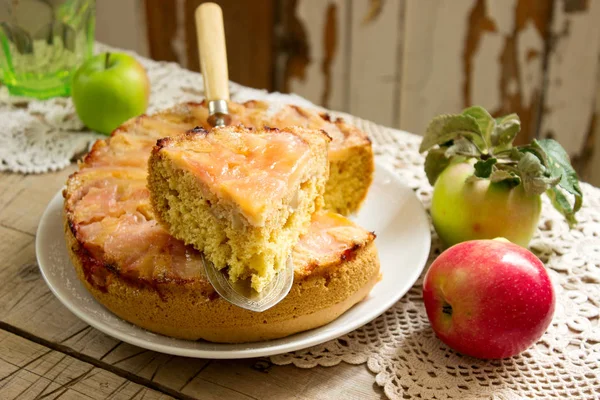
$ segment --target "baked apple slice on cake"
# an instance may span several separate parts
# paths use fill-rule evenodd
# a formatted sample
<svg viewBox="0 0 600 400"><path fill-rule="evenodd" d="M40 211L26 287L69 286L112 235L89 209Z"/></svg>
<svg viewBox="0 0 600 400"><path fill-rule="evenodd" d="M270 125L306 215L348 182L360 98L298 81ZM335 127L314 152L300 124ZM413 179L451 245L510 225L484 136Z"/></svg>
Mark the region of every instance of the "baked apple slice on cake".
<svg viewBox="0 0 600 400"><path fill-rule="evenodd" d="M276 127L289 126L299 126L310 129L323 129L332 139L329 147L328 156L330 164L330 173L324 196L325 208L344 215L351 214L357 212L364 201L373 178L374 168L374 162L371 142L366 133L354 126L346 123L343 119L333 117L326 113L320 113L314 110L299 107L292 105L287 105L270 117L263 113L265 117L263 124Z"/></svg>
<svg viewBox="0 0 600 400"><path fill-rule="evenodd" d="M195 129L182 136L161 139L153 149L149 162L148 187L151 194L151 201L158 218L173 236L193 246L219 269L228 267L229 278L233 281L250 278L252 288L260 292L285 265L300 235L307 231L312 214L323 206L323 195L329 174L328 151L330 137L322 131L299 128L253 130L239 126L228 126L207 131L201 128Z"/></svg>

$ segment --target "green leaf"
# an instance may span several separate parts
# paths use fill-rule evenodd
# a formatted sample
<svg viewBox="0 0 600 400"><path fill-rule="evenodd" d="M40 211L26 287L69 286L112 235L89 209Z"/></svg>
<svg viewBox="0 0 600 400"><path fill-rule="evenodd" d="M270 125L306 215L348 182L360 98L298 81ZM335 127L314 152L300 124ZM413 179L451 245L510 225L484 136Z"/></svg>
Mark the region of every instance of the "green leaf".
<svg viewBox="0 0 600 400"><path fill-rule="evenodd" d="M541 195L553 186L557 184L560 178L546 176L546 169L537 156L530 152L525 152L519 161L517 167L526 193L537 195Z"/></svg>
<svg viewBox="0 0 600 400"><path fill-rule="evenodd" d="M429 150L429 151L425 159L425 164L424 166L426 175L430 184L433 186L438 177L450 163L450 161L445 155L445 148L437 148Z"/></svg>
<svg viewBox="0 0 600 400"><path fill-rule="evenodd" d="M491 141L491 137L496 127L496 121L489 113L486 109L480 106L472 106L462 111L462 115L470 116L474 118L477 124L482 135L486 145L486 149L490 147Z"/></svg>
<svg viewBox="0 0 600 400"><path fill-rule="evenodd" d="M468 157L475 157L480 155L478 148L469 140L462 137L455 140L450 147L446 148L445 153L445 157L449 159L454 156L458 155Z"/></svg>
<svg viewBox="0 0 600 400"><path fill-rule="evenodd" d="M521 181L520 177L516 174L512 172L496 168L495 167L489 178L492 183L497 183L501 182L505 183L511 187L515 187L519 185Z"/></svg>
<svg viewBox="0 0 600 400"><path fill-rule="evenodd" d="M426 131L422 142L419 149L420 152L424 152L434 147L462 137L470 139L479 149L486 149L486 145L479 127L476 121L473 117L457 114L448 114L444 115L440 115L432 119Z"/></svg>
<svg viewBox="0 0 600 400"><path fill-rule="evenodd" d="M494 158L490 158L484 161L480 160L475 163L474 167L475 171L474 176L478 178L489 178L492 172L493 167L498 160Z"/></svg>
<svg viewBox="0 0 600 400"><path fill-rule="evenodd" d="M496 119L496 125L491 137L491 142L494 152L499 152L507 150L511 148L513 140L519 132L521 127L520 120L517 114L513 113L500 118Z"/></svg>
<svg viewBox="0 0 600 400"><path fill-rule="evenodd" d="M570 227L573 227L577 222L575 215L576 210L574 210L566 196L563 193L558 187L551 187L546 193L554 207L565 216Z"/></svg>
<svg viewBox="0 0 600 400"><path fill-rule="evenodd" d="M509 158L514 161L518 162L523 156L526 153L517 148L513 148L511 149L510 150L510 154Z"/></svg>
<svg viewBox="0 0 600 400"><path fill-rule="evenodd" d="M579 185L579 180L576 172L571 165L569 156L559 143L551 139L544 139L540 140L534 140L531 146L532 148L543 151L546 158L545 163L547 169L551 176L560 178L558 186L575 197L573 207L565 208L562 200L555 203L553 200L553 205L569 220L568 214L574 214L581 208L583 199L583 194ZM555 194L554 198L559 198Z"/></svg>
<svg viewBox="0 0 600 400"><path fill-rule="evenodd" d="M529 152L524 152L518 163L517 167L520 172L527 175L534 176L543 176L545 169L539 158L535 155Z"/></svg>

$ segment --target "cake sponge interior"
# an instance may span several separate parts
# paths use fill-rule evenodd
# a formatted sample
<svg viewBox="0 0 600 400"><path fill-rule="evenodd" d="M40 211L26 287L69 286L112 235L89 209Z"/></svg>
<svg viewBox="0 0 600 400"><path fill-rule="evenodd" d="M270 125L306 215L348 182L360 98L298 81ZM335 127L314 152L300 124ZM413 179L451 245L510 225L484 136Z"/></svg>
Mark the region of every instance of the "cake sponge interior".
<svg viewBox="0 0 600 400"><path fill-rule="evenodd" d="M203 252L207 260L220 269L227 268L230 280L250 279L252 288L260 292L285 265L300 236L307 231L313 213L323 206L323 195L328 177L327 147L329 139L323 132L292 128L281 130L256 131L238 127L226 127L210 131L194 131L181 137L159 141L149 160L148 188L151 194L151 202L160 222L164 224L173 236Z"/></svg>

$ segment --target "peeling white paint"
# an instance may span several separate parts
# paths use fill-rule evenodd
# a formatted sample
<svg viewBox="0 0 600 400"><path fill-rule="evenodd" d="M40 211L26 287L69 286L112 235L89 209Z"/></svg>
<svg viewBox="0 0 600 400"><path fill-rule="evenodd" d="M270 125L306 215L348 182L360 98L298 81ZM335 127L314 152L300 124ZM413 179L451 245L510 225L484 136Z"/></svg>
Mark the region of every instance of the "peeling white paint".
<svg viewBox="0 0 600 400"><path fill-rule="evenodd" d="M345 56L348 44L346 32L347 20L347 2L343 0L316 1L306 0L298 0L298 16L304 26L309 47L311 63L306 67L306 75L304 81L294 78L290 82L291 91L309 99L315 103L320 104L325 85L325 77L321 70L324 52L324 35L327 16L327 10L330 4L335 4L337 8L337 46L335 56L331 66L331 86L328 107L332 109L343 110L345 101L346 72L347 68Z"/></svg>
<svg viewBox="0 0 600 400"><path fill-rule="evenodd" d="M382 12L373 20L367 23L363 23L365 16L370 8L370 1L353 1L351 15L352 20L349 92L349 112L354 115L371 120L389 126L395 125L394 114L398 111L394 101L398 93L396 84L397 72L402 67L398 63L398 57L400 36L404 21L399 21L400 11L404 0L382 2Z"/></svg>
<svg viewBox="0 0 600 400"><path fill-rule="evenodd" d="M531 106L534 92L539 91L541 76L542 78L542 57L544 49L544 40L532 21L528 20L524 28L520 32L517 37L516 43L518 64L520 67L520 75L522 99L523 105L527 108ZM537 56L529 60L527 59L529 52L535 52Z"/></svg>
<svg viewBox="0 0 600 400"><path fill-rule="evenodd" d="M516 0L504 0L500 1L496 0L486 0L486 4L487 14L493 18L498 31L498 33L506 36L511 34L515 28L515 14Z"/></svg>
<svg viewBox="0 0 600 400"><path fill-rule="evenodd" d="M507 83L507 88L506 86L507 94L510 96L512 96L518 93L519 87L517 80L513 77L511 77Z"/></svg>
<svg viewBox="0 0 600 400"><path fill-rule="evenodd" d="M174 5L176 10L176 14L177 28L174 36L171 41L171 46L173 50L176 55L179 64L185 67L189 67L187 56L186 42L185 31L185 4L184 0L176 0Z"/></svg>
<svg viewBox="0 0 600 400"><path fill-rule="evenodd" d="M501 66L498 61L504 45L504 40L503 36L495 33L485 32L482 37L480 43L479 50L472 61L471 96L473 104L481 105L490 110L498 109L501 105L501 98L499 78L501 74Z"/></svg>
<svg viewBox="0 0 600 400"><path fill-rule="evenodd" d="M543 116L541 128L542 135L552 131L556 138L562 144L570 155L579 155L583 149L590 122L594 111L594 101L597 90L597 77L600 40L600 1L592 1L588 2L590 9L584 12L565 14L563 10L563 1L557 1L554 9L555 19L551 30L558 35L565 30L565 24L569 23L569 36L561 36L554 51L549 57L549 82L545 102L545 108L549 111Z"/></svg>
<svg viewBox="0 0 600 400"><path fill-rule="evenodd" d="M435 0L424 0L420 1L407 1L406 6L406 24L404 40L403 65L401 88L400 117L400 128L422 135L431 117L441 113L458 112L463 108L463 60L462 56L467 29L468 15L473 4L471 0L440 1Z"/></svg>

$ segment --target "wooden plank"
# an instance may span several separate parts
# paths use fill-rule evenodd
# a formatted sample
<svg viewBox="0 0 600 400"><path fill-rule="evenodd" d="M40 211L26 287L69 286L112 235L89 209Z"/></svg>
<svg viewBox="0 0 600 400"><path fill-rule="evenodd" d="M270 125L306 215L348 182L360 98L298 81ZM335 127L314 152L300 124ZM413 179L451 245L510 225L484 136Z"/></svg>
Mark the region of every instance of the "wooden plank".
<svg viewBox="0 0 600 400"><path fill-rule="evenodd" d="M548 84L544 104L540 133L540 137L551 137L559 141L571 156L574 164L583 178L589 178L592 172L599 170L590 168L592 154L593 146L594 124L596 120L595 100L597 95L596 79L599 67L600 37L600 1L576 2L562 0L555 0L552 25L552 40L548 60Z"/></svg>
<svg viewBox="0 0 600 400"><path fill-rule="evenodd" d="M596 93L594 117L591 130L592 133L590 142L588 146L592 149L591 155L589 161L584 168L585 177L588 183L600 188L600 123L598 123L598 118L600 115L600 69L598 70L596 81Z"/></svg>
<svg viewBox="0 0 600 400"><path fill-rule="evenodd" d="M401 66L399 62L401 37L404 22L402 12L404 8L404 0L386 1L355 0L351 3L350 64L349 95L350 102L348 113L388 126L398 125L396 120L399 104L398 93Z"/></svg>
<svg viewBox="0 0 600 400"><path fill-rule="evenodd" d="M0 174L0 186L3 189L0 195L0 225L8 227L34 235L36 231L39 220L49 201L63 186L69 174L73 173L76 169L76 165L72 165L58 172L43 174L34 174L25 176L18 174L4 173Z"/></svg>
<svg viewBox="0 0 600 400"><path fill-rule="evenodd" d="M0 320L34 334L39 330L40 336L50 340L60 340L71 336L85 328L86 324L76 318L54 297L45 284L41 276L36 262L34 236L0 226L0 253L2 257L0 266Z"/></svg>
<svg viewBox="0 0 600 400"><path fill-rule="evenodd" d="M175 390L180 391L188 385L205 367L209 361L204 359L198 359L178 357L146 350L140 348L126 343L120 342L117 346L113 347L110 352L104 356L103 361L109 364L123 369L136 375L165 385ZM83 352L87 353L87 348L82 348ZM99 334L96 330L92 329L95 334Z"/></svg>
<svg viewBox="0 0 600 400"><path fill-rule="evenodd" d="M66 309L52 294L40 275L36 262L34 240L33 236L0 226L0 254L4 255L0 263L0 279L3 283L0 287L0 320L5 323L43 339L60 345L85 355L89 356L146 379L158 382L169 382L172 388L177 389L189 380L203 368L207 361L173 357L141 349L121 342L89 327Z"/></svg>
<svg viewBox="0 0 600 400"><path fill-rule="evenodd" d="M25 177L24 175L20 174L4 172L0 172L0 210L2 210L7 204L11 202L18 193L17 187L21 184L21 182Z"/></svg>
<svg viewBox="0 0 600 400"><path fill-rule="evenodd" d="M117 0L104 0L96 2L96 40L109 45L134 51L143 56L149 56L144 14L143 9L142 0L127 1Z"/></svg>
<svg viewBox="0 0 600 400"><path fill-rule="evenodd" d="M348 59L350 42L348 38L349 2L345 0L335 0L319 2L308 0L288 1L284 11L283 20L287 57L282 87L278 88L286 92L294 92L317 104L336 110L347 110L349 106L348 91Z"/></svg>
<svg viewBox="0 0 600 400"><path fill-rule="evenodd" d="M235 0L219 0L214 1L222 7L223 13L230 80L246 86L263 89L273 90L274 52L275 0L257 0L242 2ZM196 7L207 0L185 0L185 9L184 18L187 49L188 68L199 72L199 64L194 17Z"/></svg>
<svg viewBox="0 0 600 400"><path fill-rule="evenodd" d="M109 399L143 399L166 400L172 397L130 381L112 373L59 352L50 349L0 329L0 398L4 400L41 398L50 399L92 399L96 400Z"/></svg>
<svg viewBox="0 0 600 400"><path fill-rule="evenodd" d="M299 369L289 366L269 366L267 373L256 367L257 360L245 360L220 362L171 356L142 349L116 340L88 326L73 315L53 296L41 277L35 261L34 237L28 233L1 226L6 217L18 225L34 225L37 211L30 214L22 213L14 220L5 213L0 221L0 279L0 319L2 323L33 336L58 349L98 360L96 365L103 365L122 376L130 374L184 396L211 398L267 399L272 398L270 391L260 391L261 387L277 388L282 393L283 382L289 377L300 384L295 384L286 393L287 398L330 398L338 393L346 393L348 399L381 398L381 390L373 385L373 379L363 366L342 365L331 369ZM19 199L37 198L42 206L26 203L32 210L41 210L48 200L43 196L55 193L56 180L61 181L56 177L52 179L31 181L31 185L24 185ZM0 187L8 180L20 182L9 174L0 175ZM335 386L326 386L322 376L328 376L327 380L337 381ZM0 373L11 368L0 365ZM240 382L237 376L245 376L244 380L249 382ZM35 177L23 177L23 181Z"/></svg>
<svg viewBox="0 0 600 400"><path fill-rule="evenodd" d="M144 0L146 23L146 32L150 58L155 60L166 61L182 62L174 46L178 28L177 14L178 8L182 6L179 2L159 0Z"/></svg>
<svg viewBox="0 0 600 400"><path fill-rule="evenodd" d="M276 366L265 360L215 360L210 363L200 376L205 380L221 385L226 385L231 388L247 394L255 398L263 398L265 392L269 393L271 398L282 399L293 398L299 393L303 398L315 400L336 398L341 399L379 399L384 397L382 388L374 384L373 377L364 364L359 366L341 363L333 367L318 367L308 370L289 365L285 366ZM236 376L236 380L231 380L232 375Z"/></svg>
<svg viewBox="0 0 600 400"><path fill-rule="evenodd" d="M537 130L543 80L543 56L550 18L550 3L531 0L489 1L483 0L461 0L449 2L407 0L405 16L406 26L404 38L403 65L400 100L400 128L422 135L430 118L440 113L457 112L470 105L477 104L484 106L497 116L513 112L520 114L522 122L522 132L517 139L520 144L534 137Z"/></svg>
<svg viewBox="0 0 600 400"><path fill-rule="evenodd" d="M464 105L461 83L461 56L464 38L467 34L467 16L472 5L471 0L462 0L450 2L424 1L410 1L406 2L405 17L405 26L400 108L400 127L413 133L422 134L429 120L436 114L459 111Z"/></svg>

